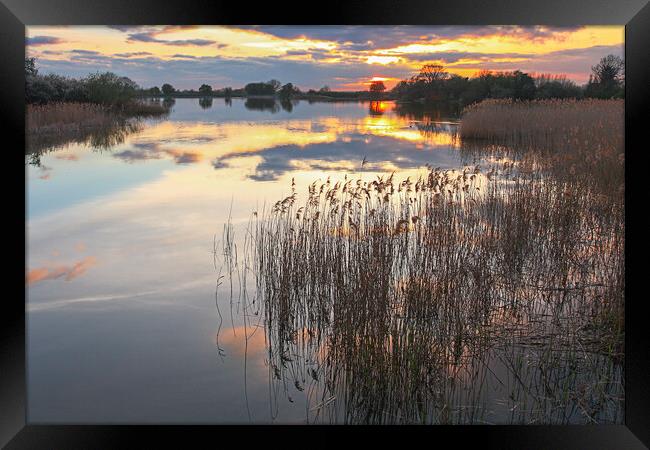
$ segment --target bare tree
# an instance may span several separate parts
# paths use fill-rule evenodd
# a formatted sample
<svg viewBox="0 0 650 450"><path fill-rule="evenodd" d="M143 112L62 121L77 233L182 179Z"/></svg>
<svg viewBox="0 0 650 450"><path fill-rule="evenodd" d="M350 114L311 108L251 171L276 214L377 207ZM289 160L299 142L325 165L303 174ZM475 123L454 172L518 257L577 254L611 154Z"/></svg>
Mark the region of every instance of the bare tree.
<svg viewBox="0 0 650 450"><path fill-rule="evenodd" d="M618 56L610 54L602 58L599 63L592 67L593 82L607 86L616 85L624 81L624 62L622 58Z"/></svg>
<svg viewBox="0 0 650 450"><path fill-rule="evenodd" d="M427 64L422 67L417 77L422 80L429 84L442 80L446 79L448 77L448 73L447 73L442 65L432 64Z"/></svg>

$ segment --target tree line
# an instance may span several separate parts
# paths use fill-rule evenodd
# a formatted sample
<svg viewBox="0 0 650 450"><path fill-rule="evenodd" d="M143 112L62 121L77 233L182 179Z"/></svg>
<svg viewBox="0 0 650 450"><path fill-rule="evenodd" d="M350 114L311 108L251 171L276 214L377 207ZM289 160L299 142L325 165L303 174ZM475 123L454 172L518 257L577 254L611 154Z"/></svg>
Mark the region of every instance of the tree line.
<svg viewBox="0 0 650 450"><path fill-rule="evenodd" d="M304 92L292 83L283 84L277 80L248 83L243 88L235 89L228 87L216 90L208 84L201 84L197 90L177 90L169 83L146 89L140 88L134 81L110 72L92 74L80 79L51 74L41 75L37 70L34 58L25 58L26 92L26 103L73 102L86 102L120 106L130 102L137 97L278 97L282 99L317 98L342 99L370 99L389 98L407 102L434 103L453 108L460 108L487 98L510 98L520 100L558 98L624 98L624 63L621 57L609 54L593 66L589 81L585 86L579 86L562 75L531 75L518 70L507 72L482 71L472 78L448 73L442 65L429 64L422 67L418 74L400 82L388 93L383 81L372 81L367 91L332 91L327 85L318 90L310 89Z"/></svg>
<svg viewBox="0 0 650 450"><path fill-rule="evenodd" d="M139 89L138 85L129 78L120 76L110 72L90 74L84 78L78 79L52 74L45 75L39 74L34 58L25 58L25 76L26 80L25 87L26 102L30 104L44 104L52 102L66 102L93 103L111 106L123 106L133 101L137 96Z"/></svg>
<svg viewBox="0 0 650 450"><path fill-rule="evenodd" d="M532 76L521 71L503 72L481 71L474 77L470 78L448 73L442 65L429 64L422 67L418 74L397 84L392 91L394 98L404 101L415 101L425 103L441 103L452 106L461 107L489 98L509 98L519 100L559 98L624 98L624 63L621 57L609 55L601 59L592 69L589 81L585 86L581 86L561 75L544 75Z"/></svg>
<svg viewBox="0 0 650 450"><path fill-rule="evenodd" d="M290 82L283 85L280 81L273 79L269 81L252 82L247 84L242 88L234 89L230 87L215 89L211 86L207 84L203 84L196 90L192 89L181 90L174 88L171 84L167 83L163 84L160 88L156 86L148 89L141 90L139 94L157 97L161 96L188 97L275 97L282 99L313 97L348 98L356 98L360 95L367 94L367 92L355 91L333 91L326 85L318 90L310 89L306 91L302 91L299 87Z"/></svg>

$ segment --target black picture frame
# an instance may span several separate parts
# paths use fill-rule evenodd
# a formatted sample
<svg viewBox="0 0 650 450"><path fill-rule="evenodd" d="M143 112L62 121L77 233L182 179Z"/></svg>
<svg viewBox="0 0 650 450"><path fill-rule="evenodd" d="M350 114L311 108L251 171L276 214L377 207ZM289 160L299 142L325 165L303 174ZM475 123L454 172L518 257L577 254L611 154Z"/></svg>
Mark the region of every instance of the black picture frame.
<svg viewBox="0 0 650 450"><path fill-rule="evenodd" d="M628 263L637 256L645 256L635 240L637 226L632 219L633 203L645 191L632 188L642 178L642 153L647 153L647 144L626 153L626 308L625 425L589 426L447 426L421 427L356 427L324 426L293 428L282 426L250 426L245 428L216 426L89 426L77 424L51 426L26 424L25 287L23 283L26 234L21 217L25 210L25 197L19 194L25 185L25 172L19 171L21 155L18 148L24 145L24 79L25 25L264 24L422 24L439 25L510 24L533 25L625 25L625 49L626 71L625 110L626 147L642 140L650 88L650 5L644 0L544 0L473 2L469 0L425 1L365 0L345 3L331 2L327 5L285 2L256 5L239 2L173 0L162 3L151 0L0 0L0 121L6 128L4 151L9 167L2 178L4 198L13 204L3 221L10 228L5 233L5 249L9 249L5 279L13 289L4 291L1 313L0 368L0 444L9 448L96 448L135 447L134 440L141 440L149 448L165 445L187 446L188 438L223 444L223 432L234 432L244 445L251 445L251 439L273 434L285 445L312 445L318 438L300 436L305 433L322 435L327 443L335 443L336 435L363 434L365 443L382 442L404 432L438 443L441 437L463 444L467 443L496 448L545 448L634 449L650 447L650 388L647 375L650 344L644 325L647 316L643 312L645 298L631 295L644 266Z"/></svg>

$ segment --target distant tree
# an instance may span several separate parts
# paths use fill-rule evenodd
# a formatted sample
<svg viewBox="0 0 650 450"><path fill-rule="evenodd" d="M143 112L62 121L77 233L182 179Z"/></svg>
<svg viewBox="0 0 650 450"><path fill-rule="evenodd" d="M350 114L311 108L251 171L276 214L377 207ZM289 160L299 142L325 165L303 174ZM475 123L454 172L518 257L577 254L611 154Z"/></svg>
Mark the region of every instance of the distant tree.
<svg viewBox="0 0 650 450"><path fill-rule="evenodd" d="M213 90L211 86L206 84L202 84L199 88L199 90L198 90L200 94L208 96L208 95L212 95Z"/></svg>
<svg viewBox="0 0 650 450"><path fill-rule="evenodd" d="M296 87L291 83L286 83L288 84L283 85L279 92L279 96L284 99L288 99L292 97L296 94L300 92L298 88Z"/></svg>
<svg viewBox="0 0 650 450"><path fill-rule="evenodd" d="M28 76L34 76L38 75L38 71L35 64L35 58L31 57L33 58L25 58L25 75Z"/></svg>
<svg viewBox="0 0 650 450"><path fill-rule="evenodd" d="M516 69L511 75L512 79L512 97L515 99L530 99L534 98L536 89L534 80L531 76Z"/></svg>
<svg viewBox="0 0 650 450"><path fill-rule="evenodd" d="M397 96L400 97L406 95L409 90L410 86L409 87L409 82L405 80L402 80L394 86L391 92Z"/></svg>
<svg viewBox="0 0 650 450"><path fill-rule="evenodd" d="M163 84L161 88L162 92L165 96L169 96L175 92L175 90L173 86L170 84L167 83Z"/></svg>
<svg viewBox="0 0 650 450"><path fill-rule="evenodd" d="M372 93L378 94L383 92L387 89L386 88L383 82L378 80L379 81L372 81L368 90Z"/></svg>
<svg viewBox="0 0 650 450"><path fill-rule="evenodd" d="M424 81L425 83L430 84L447 78L448 74L442 65L431 64L427 64L421 68L417 78Z"/></svg>
<svg viewBox="0 0 650 450"><path fill-rule="evenodd" d="M592 67L593 80L595 83L606 84L614 84L623 82L624 78L624 62L622 58L618 56L610 54L602 58L599 63Z"/></svg>
<svg viewBox="0 0 650 450"><path fill-rule="evenodd" d="M157 86L155 86L150 89L150 91L151 95L156 96L157 96L161 95L161 91L159 87Z"/></svg>
<svg viewBox="0 0 650 450"><path fill-rule="evenodd" d="M329 86L326 85L322 87L319 91L321 93L329 93L331 91L329 87Z"/></svg>
<svg viewBox="0 0 650 450"><path fill-rule="evenodd" d="M618 56L610 54L602 58L599 63L592 67L592 73L586 91L586 95L591 97L606 98L617 96L623 97L624 71L624 62L622 58Z"/></svg>
<svg viewBox="0 0 650 450"><path fill-rule="evenodd" d="M536 89L535 98L541 99L560 98L578 98L582 97L582 91L580 87L576 85L573 81L569 80L563 75L558 75L542 74L535 77L535 81Z"/></svg>
<svg viewBox="0 0 650 450"><path fill-rule="evenodd" d="M227 98L233 97L232 96L233 90L231 87L227 87L223 89L224 96Z"/></svg>
<svg viewBox="0 0 650 450"><path fill-rule="evenodd" d="M247 95L267 96L274 95L276 91L274 85L269 83L259 82L257 83L250 83L245 86L244 89Z"/></svg>

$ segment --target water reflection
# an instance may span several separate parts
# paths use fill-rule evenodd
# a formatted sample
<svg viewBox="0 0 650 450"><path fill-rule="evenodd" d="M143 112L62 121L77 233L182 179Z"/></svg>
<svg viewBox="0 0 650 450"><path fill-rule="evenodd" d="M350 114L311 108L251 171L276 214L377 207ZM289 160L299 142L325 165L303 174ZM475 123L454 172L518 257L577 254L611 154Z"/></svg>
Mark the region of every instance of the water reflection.
<svg viewBox="0 0 650 450"><path fill-rule="evenodd" d="M372 101L370 102L369 103L369 110L368 110L370 115L380 116L384 114L386 111L387 107L387 103L383 101Z"/></svg>
<svg viewBox="0 0 650 450"><path fill-rule="evenodd" d="M199 105L204 109L208 109L212 107L213 105L213 98L211 97L203 97L199 99Z"/></svg>
<svg viewBox="0 0 650 450"><path fill-rule="evenodd" d="M364 104L353 103L328 105L332 110L330 114L305 119L297 118L271 123L264 121L253 123L249 121L226 122L170 120L156 123L152 121L128 143L123 142L127 134L121 130L138 131L142 128L121 128L105 132L106 142L99 142L96 137L88 143L89 147L113 148L112 157L131 163L170 158L179 165L208 160L214 169L237 168L248 179L259 181L275 180L292 171L349 171L384 172L423 167L428 163L447 168L459 165L459 157L455 140L456 124L452 122L416 122L394 113L394 105L389 102L368 102L367 116L355 117L346 113L360 111ZM276 113L280 111L291 115L300 102L295 100L276 101L272 99L250 98L242 102L246 110ZM213 98L197 100L202 109L212 109ZM360 162L365 159L367 163L361 167Z"/></svg>
<svg viewBox="0 0 650 450"><path fill-rule="evenodd" d="M127 407L132 421L154 420L219 422L248 420L242 377L241 336L242 317L228 317L228 304L223 304L224 328L220 334L227 357L221 362L215 350L214 271L209 244L230 214L234 223L245 222L256 208L285 194L292 178L305 182L356 173L369 177L394 171L406 176L429 164L448 168L461 166L461 156L452 138L454 123L446 123L433 130L420 130L412 119L396 114L393 102L386 102L382 115L370 115L368 103L273 102L225 98L204 109L197 99L164 99L173 109L166 120L148 120L110 139L78 139L53 151L38 154L40 166L27 166L28 285L30 382L29 418L46 421L65 416L66 421L122 421ZM268 366L264 366L265 351L258 348L265 332L261 330L247 343L257 359L249 361L246 383L250 412L254 421L269 422ZM297 406L301 394L292 393L295 403L277 404L277 420L303 421L305 409ZM82 253L75 249L80 240L88 247ZM178 379L187 380L181 392ZM92 358L93 366L80 363Z"/></svg>
<svg viewBox="0 0 650 450"><path fill-rule="evenodd" d="M48 267L38 267L30 270L26 276L26 284L33 284L45 280L49 280L62 278L68 281L70 281L83 274L91 267L96 264L96 258L89 256L70 265L58 264Z"/></svg>
<svg viewBox="0 0 650 450"><path fill-rule="evenodd" d="M394 113L403 118L414 121L422 121L426 122L445 121L456 118L460 116L460 110L456 108L445 107L443 106L434 110L424 104L416 103L394 103L393 108Z"/></svg>
<svg viewBox="0 0 650 450"><path fill-rule="evenodd" d="M169 108L173 107L176 103L176 99L171 97L165 97L162 102L164 107L169 109Z"/></svg>
<svg viewBox="0 0 650 450"><path fill-rule="evenodd" d="M250 110L259 111L264 111L274 113L278 112L280 108L277 101L272 98L247 98L245 102L245 107ZM290 112L292 108L288 110Z"/></svg>
<svg viewBox="0 0 650 450"><path fill-rule="evenodd" d="M251 180L262 181L276 180L290 172L300 170L344 172L389 172L404 169L412 169L424 166L432 161L432 155L415 146L404 146L399 138L391 136L368 136L368 134L351 132L333 142L327 142L308 144L285 144L263 149L255 152L255 157L259 162L255 163L254 170L248 176ZM215 170L230 166L230 162L251 156L249 151L229 153L214 159L213 164ZM435 163L442 167L452 167L458 163L458 156L448 149L435 155ZM361 166L364 157L366 162Z"/></svg>
<svg viewBox="0 0 650 450"><path fill-rule="evenodd" d="M230 282L238 286L237 314L263 323L250 328L265 330L273 408L301 397L309 422L340 423L621 423L623 411L622 321L623 239L619 226L622 210L614 195L604 200L581 180L539 179L542 170L530 177L514 172L510 162L483 175L479 169L443 172L436 170L414 181L381 176L371 182L353 178L310 182L306 200L296 202L295 184L291 183L291 194L278 200L270 213L255 214L238 253L230 226L224 226L223 266ZM548 206L560 191L567 204ZM245 274L250 271L254 281L248 287Z"/></svg>
<svg viewBox="0 0 650 450"><path fill-rule="evenodd" d="M38 167L41 163L41 157L44 153L60 149L71 144L81 144L95 150L107 150L125 142L127 136L138 132L144 127L141 120L116 118L112 123L100 127L74 128L69 127L49 132L26 134L26 149L27 163Z"/></svg>
<svg viewBox="0 0 650 450"><path fill-rule="evenodd" d="M281 101L281 106L284 111L288 112L292 112L295 105L296 105L300 102L298 100L284 99L282 100Z"/></svg>

